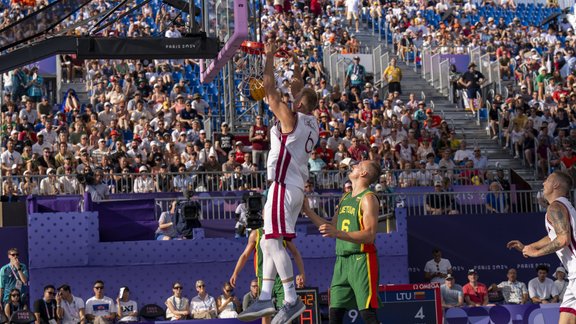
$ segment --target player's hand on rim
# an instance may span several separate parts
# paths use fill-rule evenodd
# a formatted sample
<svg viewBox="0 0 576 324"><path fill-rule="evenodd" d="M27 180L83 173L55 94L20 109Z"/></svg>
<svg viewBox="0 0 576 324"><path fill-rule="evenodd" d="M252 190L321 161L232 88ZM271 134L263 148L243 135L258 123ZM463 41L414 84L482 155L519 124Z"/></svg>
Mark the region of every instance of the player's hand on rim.
<svg viewBox="0 0 576 324"><path fill-rule="evenodd" d="M278 49L278 48L275 42L273 41L269 41L264 44L264 48L266 55L274 55L277 53Z"/></svg>

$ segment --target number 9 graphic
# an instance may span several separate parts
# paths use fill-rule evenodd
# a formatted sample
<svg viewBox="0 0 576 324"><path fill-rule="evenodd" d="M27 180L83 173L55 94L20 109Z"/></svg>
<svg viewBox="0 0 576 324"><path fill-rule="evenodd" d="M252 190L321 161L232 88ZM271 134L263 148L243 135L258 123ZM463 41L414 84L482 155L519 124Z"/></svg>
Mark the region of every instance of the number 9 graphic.
<svg viewBox="0 0 576 324"><path fill-rule="evenodd" d="M358 317L358 311L356 310L349 310L348 312L348 316L352 319L351 320L350 322L352 323L356 322L356 321Z"/></svg>

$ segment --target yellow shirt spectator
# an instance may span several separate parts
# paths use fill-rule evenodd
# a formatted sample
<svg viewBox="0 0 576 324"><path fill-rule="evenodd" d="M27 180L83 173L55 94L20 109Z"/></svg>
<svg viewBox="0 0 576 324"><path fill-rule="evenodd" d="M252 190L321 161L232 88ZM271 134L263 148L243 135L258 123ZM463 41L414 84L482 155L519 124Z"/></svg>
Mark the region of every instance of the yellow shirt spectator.
<svg viewBox="0 0 576 324"><path fill-rule="evenodd" d="M396 66L389 65L384 71L384 77L388 83L395 82L400 82L402 78L402 72L400 68Z"/></svg>

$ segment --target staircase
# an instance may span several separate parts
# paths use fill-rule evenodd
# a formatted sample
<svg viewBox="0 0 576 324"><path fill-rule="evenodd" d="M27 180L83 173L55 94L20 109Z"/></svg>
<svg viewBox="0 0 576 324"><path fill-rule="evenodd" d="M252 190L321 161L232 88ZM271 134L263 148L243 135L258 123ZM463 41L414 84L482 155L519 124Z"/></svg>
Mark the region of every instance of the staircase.
<svg viewBox="0 0 576 324"><path fill-rule="evenodd" d="M469 148L476 146L480 147L483 155L487 156L489 161L489 167L493 168L497 166L506 169L513 169L527 181L537 188L541 187L541 181L537 181L534 173L534 169L523 166L522 160L518 159L514 159L509 150L505 150L497 140L492 140L487 129L488 124L487 120L481 121L479 126L477 123L477 119L467 112L459 108L436 90L418 73L414 72L413 66L407 66L403 63L399 64L403 72L402 89L404 95L406 96L410 93L415 93L418 98L422 92L426 97L427 108L433 101L434 105L434 113L441 115L442 118L447 120L450 126L455 129L458 138L466 140Z"/></svg>
<svg viewBox="0 0 576 324"><path fill-rule="evenodd" d="M483 155L487 156L490 168L500 167L504 169L512 169L530 183L534 189L542 188L542 180L538 180L535 176L534 169L523 165L522 160L513 158L509 151L502 148L501 144L496 140L492 140L487 129L487 121L481 121L479 126L476 119L470 114L459 108L434 88L425 80L421 76L420 71L416 73L413 65L407 66L404 62L399 62L398 65L402 70L403 74L402 85L402 98L405 102L410 93L415 93L417 98L420 98L423 92L428 108L433 101L435 114L439 114L442 118L447 120L450 126L456 130L457 137L460 139L465 139L470 149L475 146L480 147ZM370 44L377 47L380 44L377 37L371 35L369 30L357 34L362 44ZM394 56L394 52L390 52L390 57Z"/></svg>

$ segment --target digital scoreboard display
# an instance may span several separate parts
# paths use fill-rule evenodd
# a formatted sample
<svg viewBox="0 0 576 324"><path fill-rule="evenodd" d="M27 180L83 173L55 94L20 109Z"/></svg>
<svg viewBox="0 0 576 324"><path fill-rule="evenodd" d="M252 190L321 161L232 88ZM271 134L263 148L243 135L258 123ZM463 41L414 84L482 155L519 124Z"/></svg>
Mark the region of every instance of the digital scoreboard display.
<svg viewBox="0 0 576 324"><path fill-rule="evenodd" d="M296 289L296 294L300 297L306 308L299 318L293 321L293 324L320 324L320 318L321 318L319 309L318 290L315 288L308 288L304 289Z"/></svg>
<svg viewBox="0 0 576 324"><path fill-rule="evenodd" d="M431 324L442 323L443 313L441 302L440 284L423 283L425 284L418 284L386 285L379 286L379 293L381 301L381 306L378 311L378 319L381 324ZM349 310L344 319L344 323L348 323L359 324L363 322L358 310Z"/></svg>

